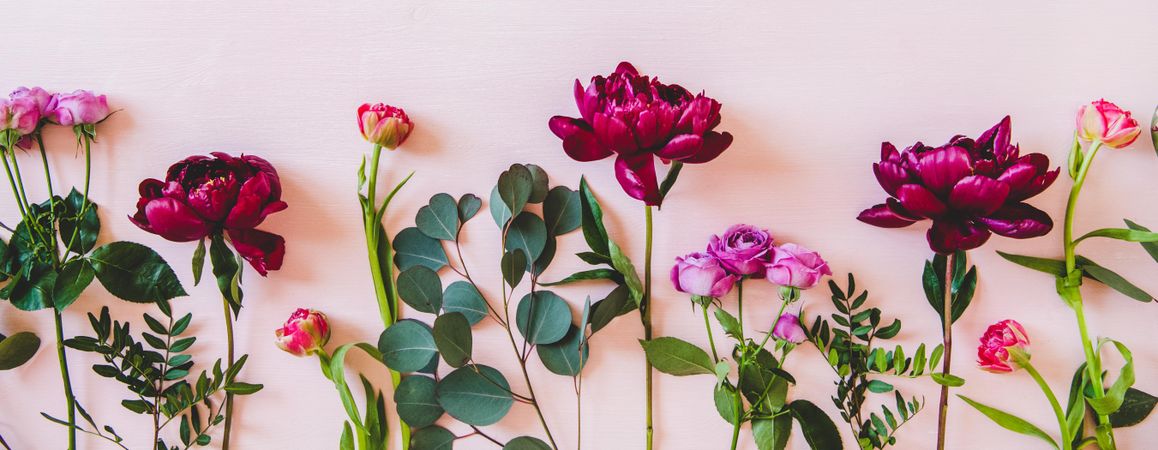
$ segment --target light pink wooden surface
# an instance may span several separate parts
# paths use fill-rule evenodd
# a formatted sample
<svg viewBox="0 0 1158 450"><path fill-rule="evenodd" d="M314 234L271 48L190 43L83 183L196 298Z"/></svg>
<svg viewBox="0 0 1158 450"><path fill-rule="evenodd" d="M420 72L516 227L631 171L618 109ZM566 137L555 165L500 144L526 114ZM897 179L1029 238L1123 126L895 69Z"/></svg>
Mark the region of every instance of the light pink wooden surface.
<svg viewBox="0 0 1158 450"><path fill-rule="evenodd" d="M240 399L235 432L237 449L334 449L344 415L335 394L313 361L294 358L275 349L271 334L296 306L320 308L332 317L335 343L376 340L380 328L366 265L354 185L358 161L368 147L358 136L353 111L363 101L385 101L405 108L418 126L403 150L385 156L387 180L418 171L392 208L391 230L411 225L414 212L435 192L487 194L499 171L513 162L538 162L558 181L574 186L585 173L605 205L609 225L638 263L642 261L642 208L619 191L608 161L586 164L569 161L545 125L553 114L575 114L570 85L630 59L642 71L708 94L724 103L722 128L736 135L733 147L709 166L688 167L656 222L656 332L705 344L700 318L665 279L673 257L702 247L707 237L736 222L752 223L823 253L840 277L853 270L879 307L904 321L900 343L936 342L939 325L920 292L919 275L927 251L921 230L879 230L853 220L858 211L884 198L870 171L881 141L938 143L957 133L977 134L1009 113L1022 151L1039 151L1063 165L1076 106L1104 95L1147 121L1158 98L1158 2L1134 1L1115 4L977 2L968 6L933 6L925 2L822 4L737 2L715 7L674 5L666 2L323 2L223 1L159 3L69 1L10 4L1 33L0 90L35 84L56 90L84 88L106 93L119 113L102 126L94 154L93 197L101 204L102 241L131 240L154 246L173 264L192 295L173 304L195 314L196 353L203 363L218 355L223 345L219 300L212 284L193 287L188 264L194 246L167 242L134 228L124 217L134 209L137 182L189 154L222 151L261 154L279 167L290 209L269 219L265 227L286 236L289 247L284 269L263 280L249 273L246 306L238 326L239 351L252 355L243 378L267 385L259 395ZM955 368L969 383L957 391L1028 417L1048 431L1054 428L1047 404L1027 375L987 375L973 365L976 338L990 322L1012 317L1024 323L1034 342L1034 363L1060 391L1081 359L1072 313L1055 297L1051 279L1005 263L993 250L1042 255L1059 254L1060 229L1035 241L994 240L971 256L982 274L977 299L956 328ZM584 449L639 449L643 443L641 330L635 315L622 318L596 336L584 386ZM35 330L47 343L29 366L0 374L0 431L16 449L61 448L65 430L40 418L39 411L63 415L49 313L25 313L0 304L0 331ZM1079 229L1120 225L1123 216L1158 227L1157 160L1145 136L1127 150L1103 152L1082 198ZM657 449L714 449L724 447L731 431L711 406L710 379L657 376ZM1135 352L1140 389L1158 393L1158 352L1152 343L1158 310L1093 285L1086 290L1092 333L1125 341ZM96 360L74 351L70 356L79 397L92 413L127 436L132 448L146 447L148 422L117 405L126 392L87 370ZM950 439L952 449L1041 448L1040 442L1003 431L959 401L952 402ZM553 429L567 448L574 446L574 401L570 382L536 367L533 375ZM1156 293L1158 266L1135 246L1106 241L1091 244L1085 253ZM792 394L830 409L831 373L814 351L802 347L787 364L801 384ZM496 233L485 212L467 227L468 255L484 280L497 288ZM67 311L66 328L72 335L89 329L83 314L109 304L121 317L136 317L148 308L117 301L95 286ZM477 358L506 370L516 368L503 334L492 323L476 333ZM49 138L59 185L81 183L70 134L57 129ZM931 449L936 432L933 407L901 431L899 449ZM746 320L760 329L771 325L774 289L754 288ZM541 434L531 408L516 406L494 435ZM1148 448L1158 431L1158 418L1118 433L1122 449ZM1033 203L1060 219L1069 181L1064 177ZM552 279L582 267L573 256L582 239L574 234L563 241ZM897 383L935 406L937 385L923 380ZM381 385L389 384L381 366L359 359L352 364ZM804 295L810 311L828 311L827 298L819 290ZM588 287L559 289L577 305ZM478 438L459 442L456 448L490 448ZM12 203L0 200L4 222L14 221ZM82 440L82 448L111 448L95 440ZM799 435L789 447L807 448Z"/></svg>

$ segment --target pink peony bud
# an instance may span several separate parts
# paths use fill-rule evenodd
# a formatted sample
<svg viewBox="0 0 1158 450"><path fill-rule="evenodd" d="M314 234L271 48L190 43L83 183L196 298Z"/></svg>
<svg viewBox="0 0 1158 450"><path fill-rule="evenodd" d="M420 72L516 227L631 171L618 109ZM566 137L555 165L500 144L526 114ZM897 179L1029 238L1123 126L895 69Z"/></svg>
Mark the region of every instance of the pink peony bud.
<svg viewBox="0 0 1158 450"><path fill-rule="evenodd" d="M777 321L772 331L772 336L776 339L794 344L800 344L806 340L806 335L805 331L800 324L798 316L792 313L784 313Z"/></svg>
<svg viewBox="0 0 1158 450"><path fill-rule="evenodd" d="M364 138L369 142L380 145L388 149L393 150L402 144L413 129L413 125L403 109L379 103L374 105L364 104L357 110L360 130Z"/></svg>
<svg viewBox="0 0 1158 450"><path fill-rule="evenodd" d="M1108 146L1118 149L1128 146L1139 136L1141 129L1136 121L1131 116L1131 112L1123 110L1113 103L1101 99L1080 107L1076 119L1078 137L1086 141L1098 140Z"/></svg>
<svg viewBox="0 0 1158 450"><path fill-rule="evenodd" d="M823 276L832 274L831 270L819 254L796 244L789 243L773 248L771 262L767 265L766 276L769 281L780 286L807 289L817 285Z"/></svg>
<svg viewBox="0 0 1158 450"><path fill-rule="evenodd" d="M278 347L287 352L296 356L306 356L318 352L324 352L323 348L329 340L330 331L324 314L318 311L302 308L298 308L289 318L283 327L275 331L277 339L276 343Z"/></svg>
<svg viewBox="0 0 1158 450"><path fill-rule="evenodd" d="M111 114L105 95L97 95L90 91L84 90L77 90L71 93L55 95L55 109L49 117L49 120L57 124L68 126L95 124L101 122Z"/></svg>
<svg viewBox="0 0 1158 450"><path fill-rule="evenodd" d="M984 370L995 373L1008 373L1014 371L1021 366L1017 361L1017 354L1021 354L1027 361L1029 357L1028 348L1030 343L1028 336L1022 325L1013 320L1003 320L989 327L980 339L981 344L978 349L978 364Z"/></svg>
<svg viewBox="0 0 1158 450"><path fill-rule="evenodd" d="M713 297L718 298L728 294L737 280L737 276L728 273L717 258L707 253L697 252L676 258L676 263L671 272L671 279L674 286L678 291L704 297Z"/></svg>

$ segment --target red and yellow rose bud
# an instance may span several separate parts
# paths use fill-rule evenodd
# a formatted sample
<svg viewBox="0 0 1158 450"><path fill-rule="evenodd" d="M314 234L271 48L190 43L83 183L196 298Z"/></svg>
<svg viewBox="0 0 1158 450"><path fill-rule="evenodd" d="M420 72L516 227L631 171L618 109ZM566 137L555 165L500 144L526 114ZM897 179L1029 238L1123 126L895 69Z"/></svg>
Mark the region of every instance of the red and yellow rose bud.
<svg viewBox="0 0 1158 450"><path fill-rule="evenodd" d="M413 125L403 109L381 103L375 104L363 104L357 109L360 132L367 141L392 150L403 144L413 129Z"/></svg>
<svg viewBox="0 0 1158 450"><path fill-rule="evenodd" d="M1113 103L1101 99L1079 108L1076 119L1077 133L1082 140L1089 141L1099 141L1110 147L1118 149L1125 147L1134 142L1141 133L1141 128L1130 112L1122 109Z"/></svg>
<svg viewBox="0 0 1158 450"><path fill-rule="evenodd" d="M299 308L293 313L282 327L275 331L276 339L276 345L281 349L296 356L302 357L317 353L324 352L324 348L330 337L330 331L325 315L319 311L303 308Z"/></svg>

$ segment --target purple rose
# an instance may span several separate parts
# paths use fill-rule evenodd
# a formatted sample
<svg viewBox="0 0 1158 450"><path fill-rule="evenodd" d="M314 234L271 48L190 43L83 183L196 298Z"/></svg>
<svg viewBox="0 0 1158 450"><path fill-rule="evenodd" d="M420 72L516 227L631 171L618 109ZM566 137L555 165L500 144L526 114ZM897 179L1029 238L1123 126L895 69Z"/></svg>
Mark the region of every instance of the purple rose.
<svg viewBox="0 0 1158 450"><path fill-rule="evenodd" d="M0 99L0 131L10 131L18 137L27 135L35 131L40 119L40 111L35 100L28 98L14 98L10 99Z"/></svg>
<svg viewBox="0 0 1158 450"><path fill-rule="evenodd" d="M764 276L766 265L769 261L773 238L767 231L749 225L737 224L727 229L723 236L712 236L708 246L708 253L716 257L724 267L734 274Z"/></svg>
<svg viewBox="0 0 1158 450"><path fill-rule="evenodd" d="M698 252L676 258L676 263L671 272L671 279L674 286L678 291L705 297L722 297L729 293L737 277L731 274L723 267L718 259L708 253Z"/></svg>
<svg viewBox="0 0 1158 450"><path fill-rule="evenodd" d="M772 331L772 337L784 341L794 344L800 344L806 340L806 335L805 331L800 324L798 316L792 313L784 313L777 321Z"/></svg>
<svg viewBox="0 0 1158 450"><path fill-rule="evenodd" d="M26 98L30 99L36 103L41 119L47 119L48 117L56 107L55 96L51 93L40 87L19 87L10 94L10 99Z"/></svg>
<svg viewBox="0 0 1158 450"><path fill-rule="evenodd" d="M97 95L90 91L84 90L77 90L72 93L55 95L56 108L49 118L52 122L62 125L69 126L88 124L95 124L102 121L111 114L105 95Z"/></svg>
<svg viewBox="0 0 1158 450"><path fill-rule="evenodd" d="M789 243L773 248L771 262L767 265L766 272L767 279L777 285L802 289L808 289L818 284L822 276L833 274L826 263L819 254L796 244Z"/></svg>

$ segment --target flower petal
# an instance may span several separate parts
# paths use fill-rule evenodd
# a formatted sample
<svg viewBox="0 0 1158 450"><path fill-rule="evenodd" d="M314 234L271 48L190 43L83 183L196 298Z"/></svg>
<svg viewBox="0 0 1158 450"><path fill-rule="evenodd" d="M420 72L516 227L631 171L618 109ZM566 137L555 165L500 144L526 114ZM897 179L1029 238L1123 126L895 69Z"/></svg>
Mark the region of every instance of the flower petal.
<svg viewBox="0 0 1158 450"><path fill-rule="evenodd" d="M986 217L977 219L986 225L993 232L1002 236L1020 239L1042 236L1050 232L1054 223L1047 213L1025 203L1016 203L1004 207Z"/></svg>
<svg viewBox="0 0 1158 450"><path fill-rule="evenodd" d="M940 216L947 212L947 207L937 196L923 186L916 184L906 184L897 189L897 195L898 198L905 209L919 216L929 218L935 218Z"/></svg>
<svg viewBox="0 0 1158 450"><path fill-rule="evenodd" d="M654 164L654 156L647 152L632 156L620 155L616 160L615 167L616 177L626 193L633 198L644 201L647 205L656 206L661 202Z"/></svg>
<svg viewBox="0 0 1158 450"><path fill-rule="evenodd" d="M661 149L655 153L658 157L671 160L681 160L692 156L699 152L703 146L704 140L702 137L692 134L682 134L674 137Z"/></svg>
<svg viewBox="0 0 1158 450"><path fill-rule="evenodd" d="M729 147L733 140L732 134L725 132L721 133L715 132L708 132L703 135L703 145L699 152L680 161L689 164L699 164L709 162L713 160L725 151Z"/></svg>
<svg viewBox="0 0 1158 450"><path fill-rule="evenodd" d="M882 161L873 164L873 171L879 183L886 192L891 196L895 196L897 190L900 186L911 182L907 172L902 168L900 164L888 161Z"/></svg>
<svg viewBox="0 0 1158 450"><path fill-rule="evenodd" d="M935 221L927 233L927 240L932 250L942 254L952 253L958 250L969 250L983 245L991 235L990 231L984 227L966 222L958 222L946 220Z"/></svg>
<svg viewBox="0 0 1158 450"><path fill-rule="evenodd" d="M563 147L568 156L580 162L587 162L602 159L612 154L612 152L598 143L588 124L582 120L561 116L555 116L550 120L549 125L553 133L563 139Z"/></svg>
<svg viewBox="0 0 1158 450"><path fill-rule="evenodd" d="M875 226L885 228L900 228L908 226L916 222L915 221L897 214L885 204L878 204L861 212L858 216L857 219L865 223Z"/></svg>
<svg viewBox="0 0 1158 450"><path fill-rule="evenodd" d="M984 176L974 175L964 178L953 187L949 197L949 203L952 208L971 215L987 215L995 211L1002 206L1009 194L1010 188L1007 183L995 180Z"/></svg>
<svg viewBox="0 0 1158 450"><path fill-rule="evenodd" d="M210 226L187 205L173 198L165 197L148 201L143 208L143 218L149 227L140 227L148 231L154 233L168 240L178 242L186 242L198 240L209 234ZM138 214L132 222L140 224L142 216Z"/></svg>
<svg viewBox="0 0 1158 450"><path fill-rule="evenodd" d="M919 161L919 173L924 185L930 190L938 194L947 194L952 187L963 178L971 174L972 168L970 156L967 150L961 147L951 146L938 148L921 155Z"/></svg>
<svg viewBox="0 0 1158 450"><path fill-rule="evenodd" d="M603 113L594 114L593 129L596 138L601 145L621 154L630 154L638 150L631 132L627 126L620 118Z"/></svg>
<svg viewBox="0 0 1158 450"><path fill-rule="evenodd" d="M243 184L238 193L236 202L226 218L225 223L226 228L242 229L255 227L264 221L268 215L285 209L287 205L283 202L274 198L273 193L274 187L266 173L259 172Z"/></svg>
<svg viewBox="0 0 1158 450"><path fill-rule="evenodd" d="M285 239L279 235L255 229L229 229L228 234L231 242L240 255L262 276L266 276L269 271L281 269L285 252Z"/></svg>

